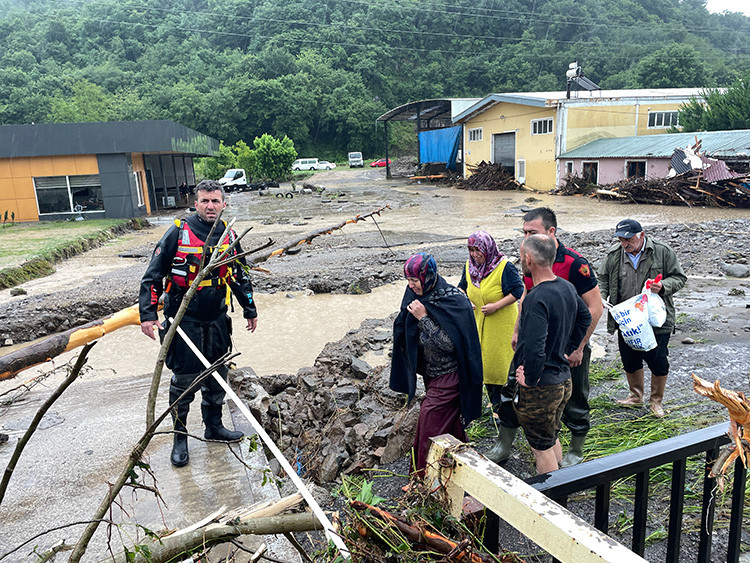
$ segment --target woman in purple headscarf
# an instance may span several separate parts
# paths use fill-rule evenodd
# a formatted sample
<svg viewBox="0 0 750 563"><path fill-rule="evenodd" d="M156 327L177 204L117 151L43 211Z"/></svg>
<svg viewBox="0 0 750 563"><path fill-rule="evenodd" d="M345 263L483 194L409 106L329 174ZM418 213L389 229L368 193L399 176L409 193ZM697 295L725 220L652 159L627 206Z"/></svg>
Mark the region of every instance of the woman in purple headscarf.
<svg viewBox="0 0 750 563"><path fill-rule="evenodd" d="M472 303L481 346L484 380L493 409L496 411L500 403L500 392L508 377L509 368L514 354L511 341L518 312L517 302L523 293L523 283L515 266L506 259L498 249L495 241L487 232L480 230L471 235L468 240L469 258L457 288L464 290Z"/></svg>
<svg viewBox="0 0 750 563"><path fill-rule="evenodd" d="M404 270L408 285L403 298L400 312L394 323L390 388L398 392L407 393L410 401L415 395L417 373L424 377L426 393L421 405L414 444L414 470L423 478L430 437L448 433L466 442L464 428L479 415L481 410L482 376L481 350L471 306L465 295L438 275L436 262L430 254L418 253L407 260Z"/></svg>

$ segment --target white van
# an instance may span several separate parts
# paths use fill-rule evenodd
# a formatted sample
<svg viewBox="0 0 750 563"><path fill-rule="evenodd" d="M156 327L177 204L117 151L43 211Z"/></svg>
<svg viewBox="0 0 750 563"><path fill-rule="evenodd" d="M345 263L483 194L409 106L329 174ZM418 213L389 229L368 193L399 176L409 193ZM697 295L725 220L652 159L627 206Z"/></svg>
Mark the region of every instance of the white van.
<svg viewBox="0 0 750 563"><path fill-rule="evenodd" d="M319 160L318 158L305 158L303 159L299 159L294 161L292 165L292 170L296 171L307 170L313 170L317 169Z"/></svg>
<svg viewBox="0 0 750 563"><path fill-rule="evenodd" d="M361 152L349 152L348 155L349 168L358 167L363 167L364 165L362 154Z"/></svg>

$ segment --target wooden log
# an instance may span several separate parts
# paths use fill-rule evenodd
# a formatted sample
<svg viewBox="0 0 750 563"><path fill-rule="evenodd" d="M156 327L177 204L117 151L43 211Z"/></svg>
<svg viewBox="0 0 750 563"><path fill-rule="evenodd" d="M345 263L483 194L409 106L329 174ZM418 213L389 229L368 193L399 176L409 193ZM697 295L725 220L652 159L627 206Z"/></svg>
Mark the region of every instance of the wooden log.
<svg viewBox="0 0 750 563"><path fill-rule="evenodd" d="M98 339L107 334L122 327L132 325L140 325L140 319L137 304L116 312L111 315L51 336L45 339L0 357L0 380L10 379L25 369L48 361L61 354Z"/></svg>
<svg viewBox="0 0 750 563"><path fill-rule="evenodd" d="M622 199L628 197L615 191L602 189L597 189L595 194L599 194L608 196Z"/></svg>
<svg viewBox="0 0 750 563"><path fill-rule="evenodd" d="M243 535L265 535L304 531L321 530L322 526L313 513L300 513L261 517L248 520L235 524L214 525L200 528L179 536L173 537L169 536L154 540L149 538L138 543L141 548L133 557L133 551L129 554L121 553L114 557L115 563L161 563L173 560L182 554L188 553L198 548L206 547L219 543L223 543ZM143 556L143 545L148 549L148 557ZM112 561L111 557L105 561Z"/></svg>
<svg viewBox="0 0 750 563"><path fill-rule="evenodd" d="M352 500L349 505L355 510L366 511L386 522L394 525L412 543L425 545L438 552L444 554L454 553L451 560L460 561L466 561L472 563L486 563L486 559L477 554L466 554L465 549L458 553L460 544L436 532L430 531L424 526L417 523L409 524L406 520L377 507L369 505L360 501Z"/></svg>

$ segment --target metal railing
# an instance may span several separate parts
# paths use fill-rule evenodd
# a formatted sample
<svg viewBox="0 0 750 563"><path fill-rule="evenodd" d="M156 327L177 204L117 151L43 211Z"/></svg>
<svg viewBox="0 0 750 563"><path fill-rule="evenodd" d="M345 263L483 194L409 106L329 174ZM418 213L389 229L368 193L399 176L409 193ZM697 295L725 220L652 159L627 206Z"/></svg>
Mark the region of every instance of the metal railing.
<svg viewBox="0 0 750 563"><path fill-rule="evenodd" d="M653 468L672 463L672 472L666 562L680 562L680 546L686 479L687 458L705 453L705 462L701 511L700 539L697 559L699 563L711 562L712 533L714 518L716 479L709 477L710 468L718 456L720 447L731 442L727 433L727 422L710 427L531 478L527 483L561 505L566 507L568 495L596 489L593 526L604 533L608 532L611 487L613 482L619 479L635 476L635 488L632 551L643 557L645 551L649 493L649 473ZM739 562L744 499L747 470L739 459L735 462L727 554L727 562Z"/></svg>

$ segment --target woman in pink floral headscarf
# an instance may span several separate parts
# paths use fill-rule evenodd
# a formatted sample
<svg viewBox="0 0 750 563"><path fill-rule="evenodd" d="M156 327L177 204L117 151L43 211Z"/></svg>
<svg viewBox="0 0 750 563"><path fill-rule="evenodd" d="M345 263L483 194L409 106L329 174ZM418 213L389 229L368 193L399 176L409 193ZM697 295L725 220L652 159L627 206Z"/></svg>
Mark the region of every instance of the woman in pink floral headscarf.
<svg viewBox="0 0 750 563"><path fill-rule="evenodd" d="M393 348L389 386L395 391L407 394L410 402L416 394L417 373L424 377L425 395L420 407L414 443L414 469L421 479L424 475L431 437L447 433L462 441L467 441L464 428L481 414L482 392L482 369L480 345L470 304L463 293L439 276L436 262L431 255L421 252L409 258L403 268L407 283L399 314L394 321L393 334Z"/></svg>
<svg viewBox="0 0 750 563"><path fill-rule="evenodd" d="M523 293L523 283L515 266L506 259L498 249L495 241L487 232L480 230L471 235L468 240L469 257L458 287L466 292L474 308L474 314L481 344L484 380L494 411L499 404L501 387L506 383L513 354L511 341L518 312L517 302Z"/></svg>

